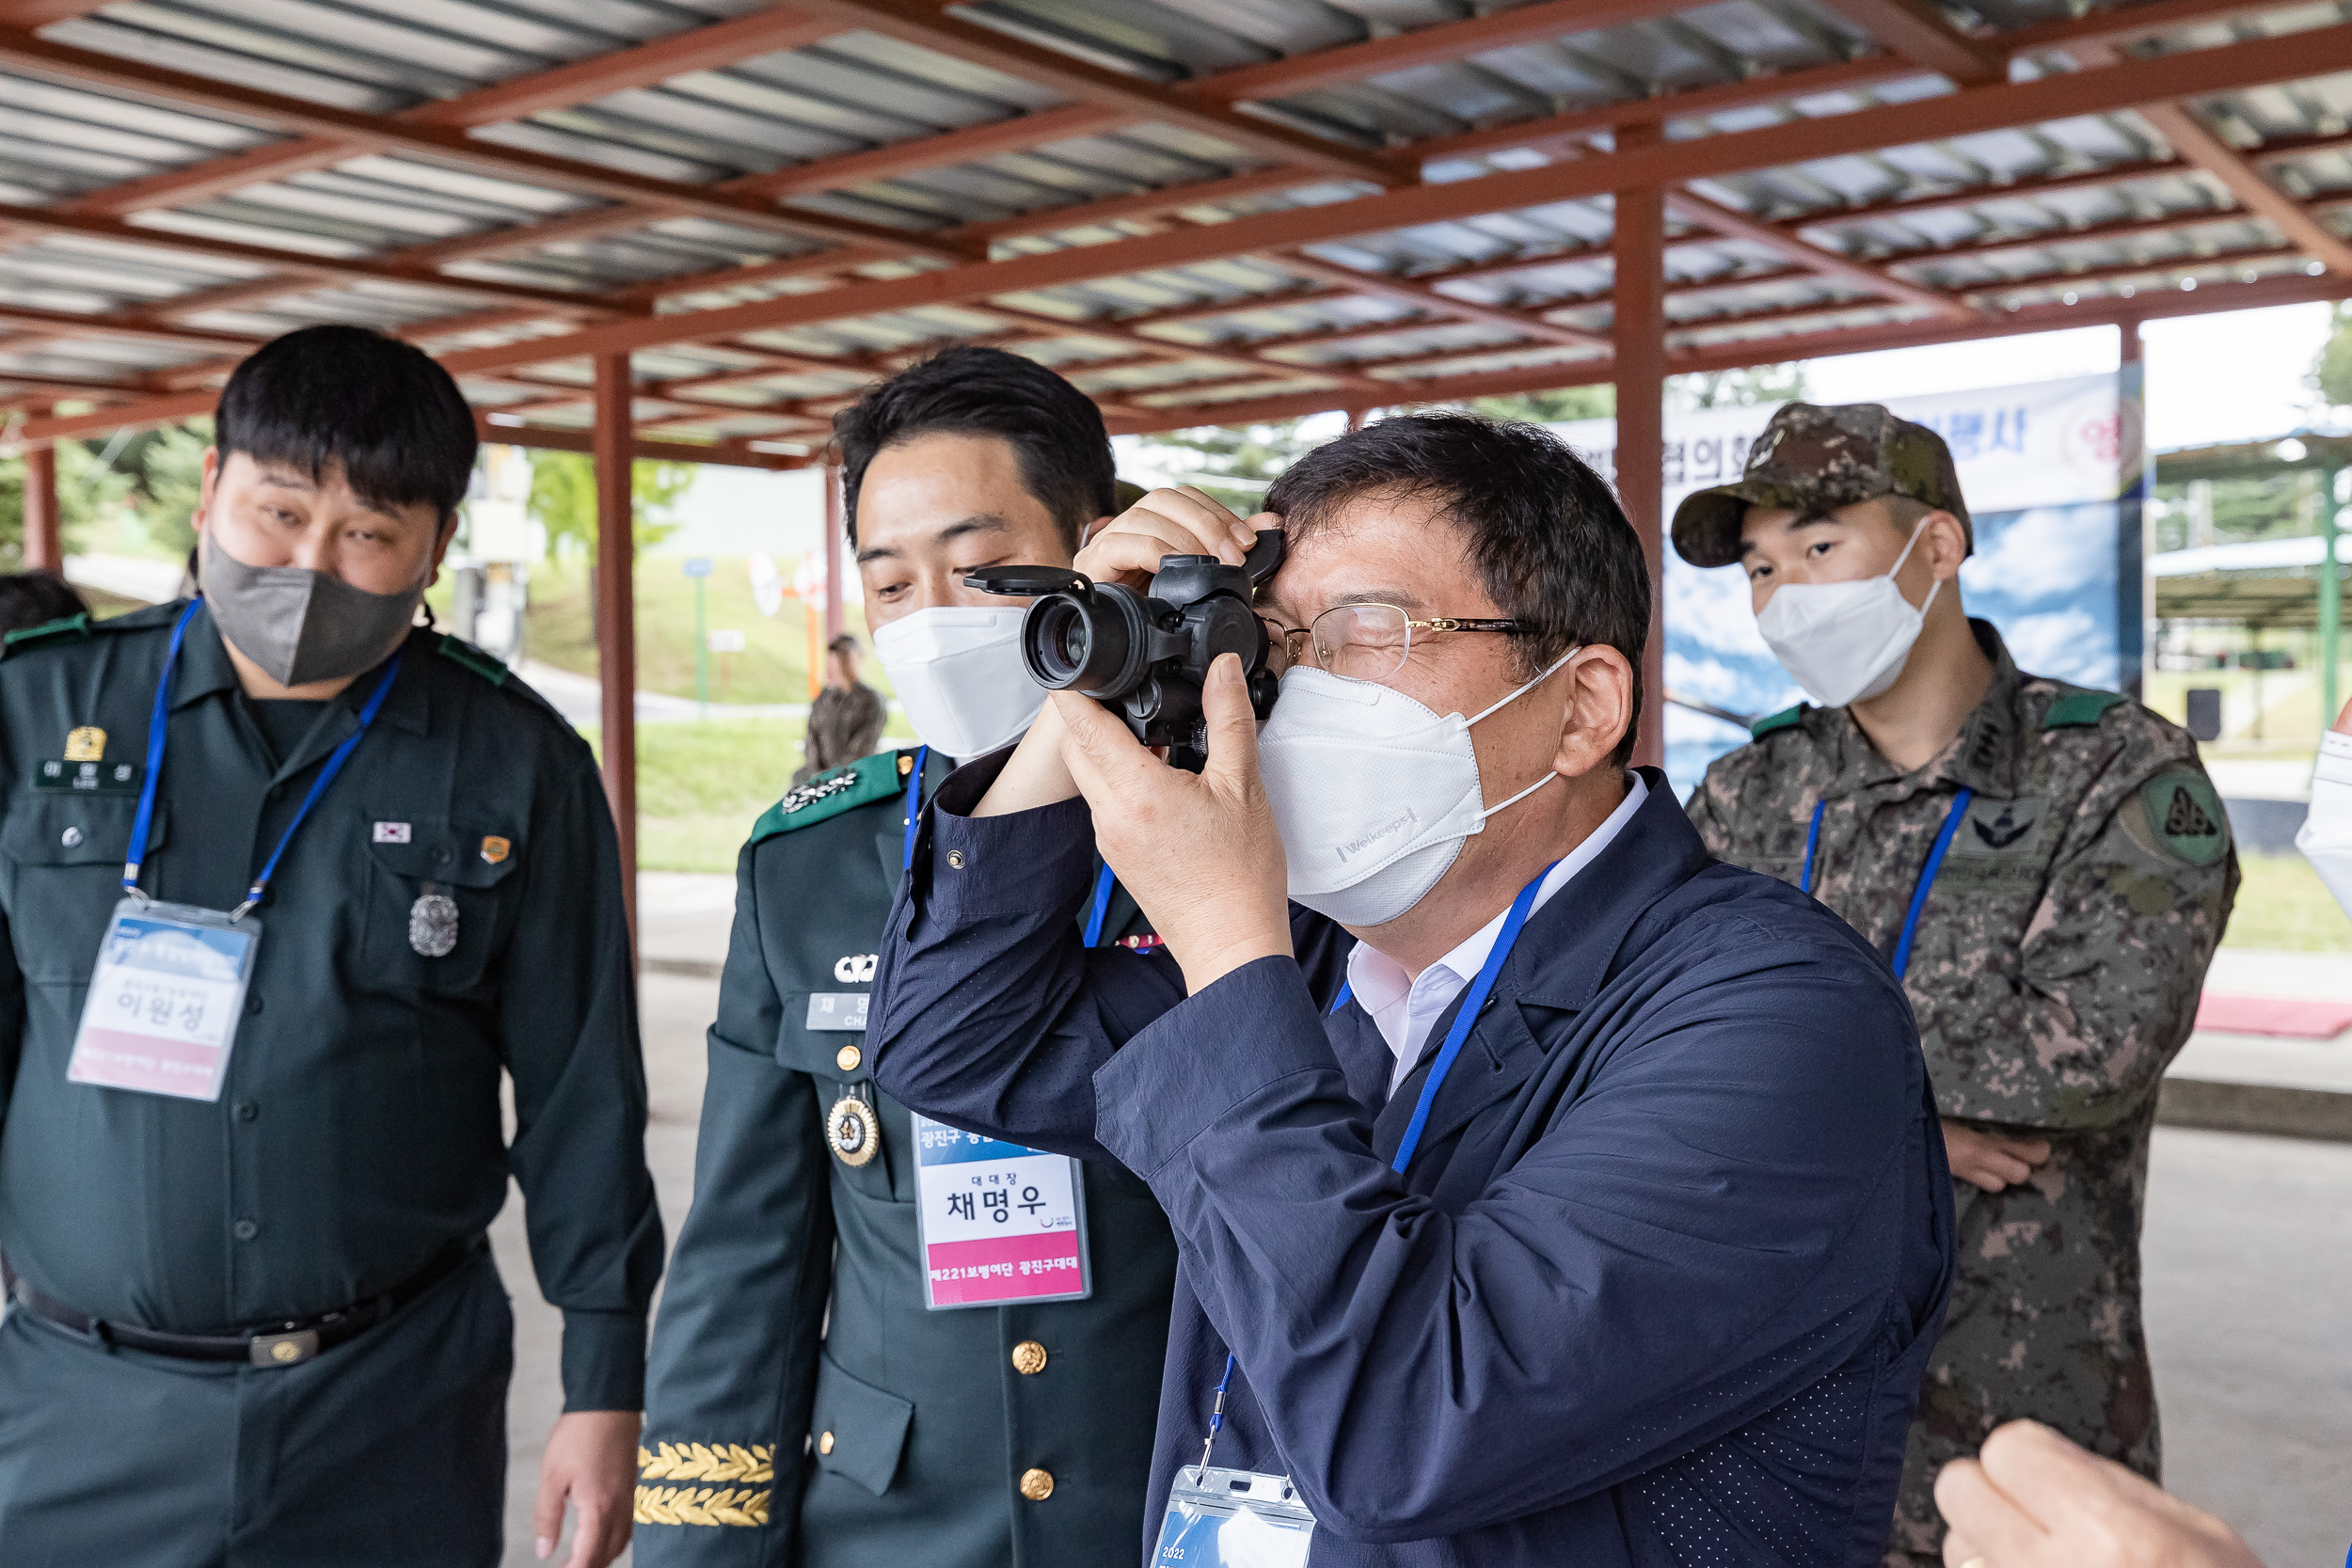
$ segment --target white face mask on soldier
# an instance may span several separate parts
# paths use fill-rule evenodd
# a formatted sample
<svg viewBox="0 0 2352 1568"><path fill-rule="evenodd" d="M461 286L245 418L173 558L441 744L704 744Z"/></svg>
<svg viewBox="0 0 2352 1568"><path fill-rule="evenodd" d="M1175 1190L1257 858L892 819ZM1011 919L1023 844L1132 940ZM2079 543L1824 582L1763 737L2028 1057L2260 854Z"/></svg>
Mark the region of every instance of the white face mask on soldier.
<svg viewBox="0 0 2352 1568"><path fill-rule="evenodd" d="M874 630L873 647L913 727L925 744L957 760L977 757L1012 742L1027 730L1042 706L1046 693L1029 675L1021 657L1019 637L1025 608L936 606L914 610Z"/></svg>
<svg viewBox="0 0 2352 1568"><path fill-rule="evenodd" d="M1347 927L1373 927L1400 917L1428 894L1486 819L1559 777L1550 770L1492 807L1486 804L1470 727L1538 686L1578 651L1572 648L1545 672L1470 719L1457 712L1442 717L1399 690L1302 665L1288 672L1258 743L1261 777L1284 849L1290 897Z"/></svg>
<svg viewBox="0 0 2352 1568"><path fill-rule="evenodd" d="M1756 619L1757 630L1783 665L1816 705L1837 707L1881 695L1897 682L1942 583L1940 578L1931 586L1926 601L1915 610L1894 579L1921 536L1924 516L1886 574L1860 580L1830 583L1785 582L1775 587Z"/></svg>

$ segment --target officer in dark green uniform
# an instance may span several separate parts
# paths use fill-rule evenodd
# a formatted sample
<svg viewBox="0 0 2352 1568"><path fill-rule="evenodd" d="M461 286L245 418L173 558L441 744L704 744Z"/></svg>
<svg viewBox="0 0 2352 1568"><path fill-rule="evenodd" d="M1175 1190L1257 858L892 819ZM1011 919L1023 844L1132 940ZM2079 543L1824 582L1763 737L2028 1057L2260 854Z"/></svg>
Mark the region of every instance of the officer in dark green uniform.
<svg viewBox="0 0 2352 1568"><path fill-rule="evenodd" d="M639 1564L750 1563L852 1568L1073 1568L1130 1561L1139 1539L1175 1263L1169 1227L1146 1186L1120 1167L1042 1155L920 1124L867 1080L863 1016L887 911L902 869L910 810L962 758L1011 742L1043 700L1018 659L1019 606L962 587L964 572L993 563L1068 563L1085 528L1114 509L1111 455L1099 415L1083 395L1043 368L998 350L954 349L883 384L839 419L850 526L877 652L924 745L883 752L798 785L759 821L739 858L738 911L710 1049L692 1208L681 1229L654 1338L633 1536ZM1103 879L1089 921L1097 942L1155 943L1125 892Z"/></svg>
<svg viewBox="0 0 2352 1568"><path fill-rule="evenodd" d="M573 1568L600 1568L626 1542L646 1310L662 1247L641 1138L646 1108L613 830L590 752L549 707L480 651L409 623L448 542L474 456L474 423L451 379L419 351L368 331L329 326L291 334L248 357L224 390L199 515L204 596L94 624L86 616L8 636L0 677L0 1235L15 1298L0 1326L0 1563L141 1565L484 1564L501 1559L512 1320L483 1232L519 1177L541 1288L564 1310L565 1401L541 1475L559 1524L566 1497L580 1513ZM512 1074L516 1133L502 1147L500 1070Z"/></svg>

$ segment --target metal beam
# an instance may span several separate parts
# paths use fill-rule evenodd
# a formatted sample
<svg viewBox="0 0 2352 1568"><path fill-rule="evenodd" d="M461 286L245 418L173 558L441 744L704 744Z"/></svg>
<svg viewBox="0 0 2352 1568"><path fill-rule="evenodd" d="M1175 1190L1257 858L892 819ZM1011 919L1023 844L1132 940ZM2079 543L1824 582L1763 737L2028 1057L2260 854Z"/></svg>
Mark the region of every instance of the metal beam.
<svg viewBox="0 0 2352 1568"><path fill-rule="evenodd" d="M1687 8L1690 0L1543 0L1539 3L1462 21L1443 23L1389 37L1328 48L1256 65L1226 71L1185 84L1181 90L1194 97L1219 103L1275 99L1493 51L1654 19Z"/></svg>
<svg viewBox="0 0 2352 1568"><path fill-rule="evenodd" d="M1878 267L1813 244L1764 221L1685 190L1675 190L1666 197L1669 205L1689 219L1719 233L1745 240L1767 248L1816 273L1940 316L1960 318L1973 313L1968 307L1947 295L1892 276Z"/></svg>
<svg viewBox="0 0 2352 1568"><path fill-rule="evenodd" d="M2352 276L2352 245L2325 226L2198 119L2193 111L2182 103L2142 105L2138 115L2160 134L2180 158L2217 178L2248 212L2262 217L2332 273Z"/></svg>
<svg viewBox="0 0 2352 1568"><path fill-rule="evenodd" d="M803 234L836 243L886 243L931 255L958 254L914 233L858 222L781 211L761 198L653 178L582 161L474 140L462 129L323 104L45 40L22 28L0 26L0 64L46 76L236 118L254 119L311 138L488 169L529 182L612 200L647 202L726 222Z"/></svg>
<svg viewBox="0 0 2352 1568"><path fill-rule="evenodd" d="M61 572L63 565L59 530L60 521L55 450L52 446L25 452L23 462L22 527L24 565L29 570Z"/></svg>
<svg viewBox="0 0 2352 1568"><path fill-rule="evenodd" d="M949 167L1066 139L1113 132L1143 117L1082 103L1040 111L863 150L818 159L771 172L746 176L724 182L723 189L775 198L840 189L927 169Z"/></svg>
<svg viewBox="0 0 2352 1568"><path fill-rule="evenodd" d="M1349 292L1394 300L1458 320L1503 326L1539 341L1588 347L1607 341L1596 333L1548 322L1517 310L1479 304L1447 294L1431 285L1407 277L1366 272L1288 251L1267 259L1283 269ZM1231 225L1212 227L1207 232L1224 232Z"/></svg>
<svg viewBox="0 0 2352 1568"><path fill-rule="evenodd" d="M966 225L949 231L950 238L993 241L1120 222L1147 221L1194 207L1215 204L1330 182L1330 174L1284 166L1257 170L1232 176L1064 206L980 224Z"/></svg>
<svg viewBox="0 0 2352 1568"><path fill-rule="evenodd" d="M2006 76L2006 63L1998 53L1960 33L1929 0L1816 0L1825 9L1851 23L1897 55L1932 70L1962 85L1979 85L1999 81Z"/></svg>
<svg viewBox="0 0 2352 1568"><path fill-rule="evenodd" d="M781 470L796 466L795 460L783 454L759 453L735 444L723 446L638 439L631 444L632 458L637 461L667 461ZM509 425L490 420L485 414L476 414L477 434L480 440L537 449L594 453L596 440L592 431L568 431L524 425Z"/></svg>
<svg viewBox="0 0 2352 1568"><path fill-rule="evenodd" d="M1616 424L1615 474L1617 496L1642 545L1651 593L1648 636L1641 655L1633 756L1636 764L1658 767L1663 764L1663 402L1666 352L1663 283L1664 193L1654 187L1617 191L1614 203L1613 249L1617 277L1613 322Z"/></svg>
<svg viewBox="0 0 2352 1568"><path fill-rule="evenodd" d="M1389 185L1403 177L1379 154L1353 149L1058 52L947 13L935 0L795 0L796 10L851 28L869 31L1020 78L1083 103L1214 136L1260 156Z"/></svg>
<svg viewBox="0 0 2352 1568"><path fill-rule="evenodd" d="M632 389L629 358L626 353L597 356L595 361L596 407L592 451L596 500L596 576L594 603L601 706L601 760L608 799L618 837L625 909L634 951L637 864L637 764L634 725L637 669L634 632L634 548L631 432Z"/></svg>

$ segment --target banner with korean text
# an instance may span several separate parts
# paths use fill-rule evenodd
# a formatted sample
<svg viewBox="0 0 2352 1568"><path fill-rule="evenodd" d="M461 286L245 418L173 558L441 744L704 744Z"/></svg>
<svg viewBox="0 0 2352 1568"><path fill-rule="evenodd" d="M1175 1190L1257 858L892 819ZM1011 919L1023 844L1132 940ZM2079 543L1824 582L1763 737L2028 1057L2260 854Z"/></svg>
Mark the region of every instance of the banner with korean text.
<svg viewBox="0 0 2352 1568"><path fill-rule="evenodd" d="M2139 366L2116 372L2010 387L1884 400L1893 413L1936 430L1949 445L1972 517L1976 549L1960 576L1968 612L1996 626L2022 671L2110 689L2133 689L2140 670L2141 594ZM1804 698L1756 633L1745 575L1737 564L1703 570L1683 562L1667 546L1664 589L1667 774L1678 793L1688 796L1712 759L1747 739L1737 719L1767 716ZM1667 412L1664 424L1664 516L1693 490L1734 481L1777 404ZM1614 420L1595 419L1551 426L1614 483Z"/></svg>

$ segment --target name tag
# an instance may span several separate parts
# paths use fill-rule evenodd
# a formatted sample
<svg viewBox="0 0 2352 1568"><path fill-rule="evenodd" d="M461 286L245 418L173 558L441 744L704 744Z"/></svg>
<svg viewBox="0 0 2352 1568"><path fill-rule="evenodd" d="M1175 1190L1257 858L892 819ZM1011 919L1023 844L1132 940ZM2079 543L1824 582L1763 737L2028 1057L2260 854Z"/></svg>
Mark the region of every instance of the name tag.
<svg viewBox="0 0 2352 1568"><path fill-rule="evenodd" d="M812 993L808 1000L805 1028L811 1031L861 1031L866 1030L869 992L851 993Z"/></svg>
<svg viewBox="0 0 2352 1568"><path fill-rule="evenodd" d="M948 1127L918 1114L914 1117L919 1223L924 1260L926 1305L930 1310L1085 1298L1091 1292L1085 1227L1083 1187L1076 1160Z"/></svg>
<svg viewBox="0 0 2352 1568"><path fill-rule="evenodd" d="M211 1101L219 1099L258 945L260 927L251 917L232 925L225 911L126 898L118 904L102 943L66 1075L73 1083Z"/></svg>
<svg viewBox="0 0 2352 1568"><path fill-rule="evenodd" d="M1186 1466L1179 1471L1171 1490L1152 1568L1218 1568L1222 1564L1246 1563L1254 1568L1305 1568L1315 1522L1288 1478L1214 1467Z"/></svg>
<svg viewBox="0 0 2352 1568"><path fill-rule="evenodd" d="M128 762L54 760L42 760L36 765L32 782L35 789L103 794L137 794L143 771L139 764Z"/></svg>

